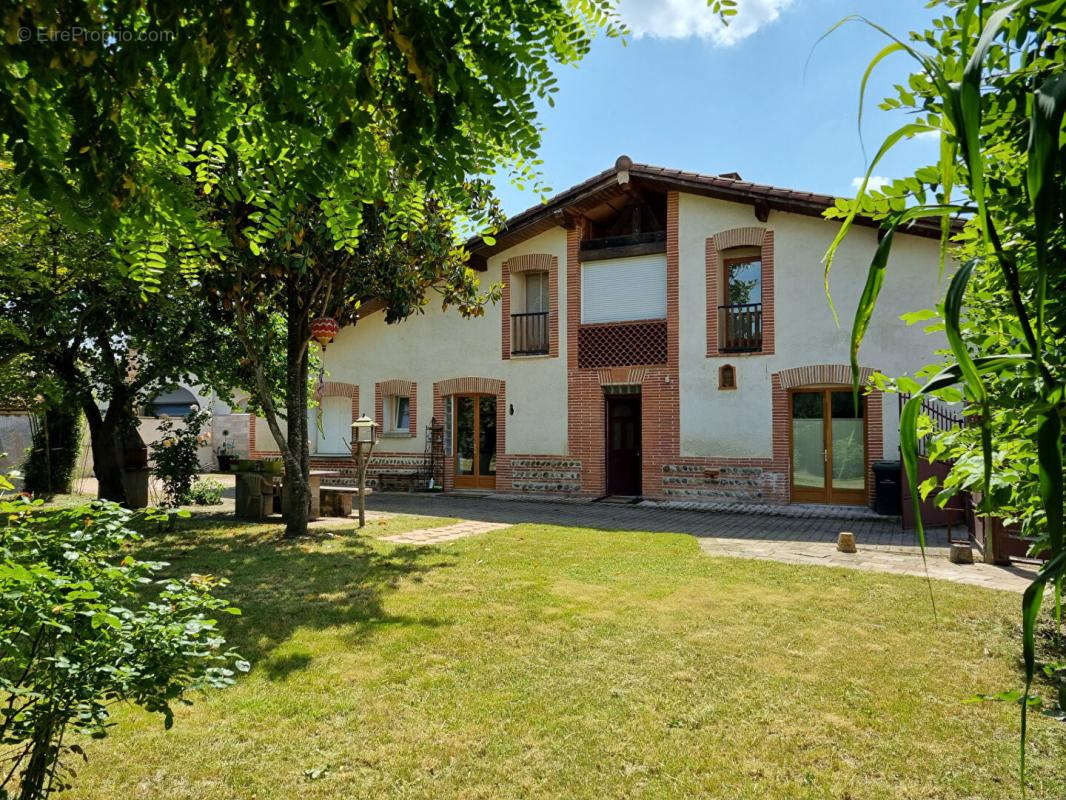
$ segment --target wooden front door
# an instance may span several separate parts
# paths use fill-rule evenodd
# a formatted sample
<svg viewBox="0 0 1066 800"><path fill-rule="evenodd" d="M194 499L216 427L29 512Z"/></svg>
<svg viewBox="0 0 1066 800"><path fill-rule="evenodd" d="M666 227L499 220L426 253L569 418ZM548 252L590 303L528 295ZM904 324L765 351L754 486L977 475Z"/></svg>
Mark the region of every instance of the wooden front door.
<svg viewBox="0 0 1066 800"><path fill-rule="evenodd" d="M635 496L641 494L641 395L620 395L606 397L607 494Z"/></svg>
<svg viewBox="0 0 1066 800"><path fill-rule="evenodd" d="M454 399L454 420L455 486L465 488L496 489L496 397L491 395L457 395Z"/></svg>
<svg viewBox="0 0 1066 800"><path fill-rule="evenodd" d="M859 397L859 407L855 409L852 390L837 388L802 388L790 392L791 495L793 502L806 502L860 505L866 503L867 456L865 442L865 398Z"/></svg>

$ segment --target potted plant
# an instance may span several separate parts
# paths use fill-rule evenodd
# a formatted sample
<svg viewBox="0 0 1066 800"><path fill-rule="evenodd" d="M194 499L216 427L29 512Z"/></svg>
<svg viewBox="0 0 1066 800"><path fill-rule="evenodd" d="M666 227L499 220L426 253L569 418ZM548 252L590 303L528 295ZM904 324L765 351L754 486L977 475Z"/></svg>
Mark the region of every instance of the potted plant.
<svg viewBox="0 0 1066 800"><path fill-rule="evenodd" d="M220 472L229 472L235 458L235 448L232 442L227 439L228 435L228 431L223 431L223 442L217 449L215 453L218 464L218 468Z"/></svg>

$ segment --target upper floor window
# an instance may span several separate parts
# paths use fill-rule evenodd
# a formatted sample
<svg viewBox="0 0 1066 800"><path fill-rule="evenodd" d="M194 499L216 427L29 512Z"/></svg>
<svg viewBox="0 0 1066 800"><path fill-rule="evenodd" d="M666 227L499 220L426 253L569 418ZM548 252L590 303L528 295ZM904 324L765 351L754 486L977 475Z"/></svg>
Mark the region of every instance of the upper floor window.
<svg viewBox="0 0 1066 800"><path fill-rule="evenodd" d="M761 304L761 259L757 257L739 257L725 260L725 283L727 294L727 305Z"/></svg>
<svg viewBox="0 0 1066 800"><path fill-rule="evenodd" d="M665 252L647 255L583 262L581 266L581 322L585 324L657 319L665 319L667 310L666 276L667 272Z"/></svg>
<svg viewBox="0 0 1066 800"><path fill-rule="evenodd" d="M549 295L548 272L531 272L525 274L525 313L545 313L549 311Z"/></svg>
<svg viewBox="0 0 1066 800"><path fill-rule="evenodd" d="M549 273L541 271L524 273L521 280L514 283L525 296L515 298L517 308L521 308L525 310L511 315L511 353L515 355L541 355L549 353L550 339L548 320L549 304Z"/></svg>
<svg viewBox="0 0 1066 800"><path fill-rule="evenodd" d="M728 252L724 260L723 292L722 304L719 308L719 342L721 351L759 351L762 347L763 316L762 311L762 264L760 255L740 252L730 256Z"/></svg>

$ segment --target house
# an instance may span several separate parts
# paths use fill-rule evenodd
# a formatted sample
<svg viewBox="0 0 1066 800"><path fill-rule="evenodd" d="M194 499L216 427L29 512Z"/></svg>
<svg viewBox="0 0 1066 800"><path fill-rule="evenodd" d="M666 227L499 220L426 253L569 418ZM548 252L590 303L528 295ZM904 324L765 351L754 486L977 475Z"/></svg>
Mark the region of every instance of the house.
<svg viewBox="0 0 1066 800"><path fill-rule="evenodd" d="M427 454L426 430L433 418L443 429L443 488L595 497L613 495L697 501L869 504L872 496L871 464L898 455L898 406L873 391L855 409L850 389L849 324L879 237L875 222L860 218L839 252L831 276L832 296L844 319L838 328L824 296L822 258L839 225L822 217L833 197L749 183L736 174L704 175L639 164L622 155L613 167L510 219L493 243L472 241L473 262L487 284L502 282L503 300L475 320L431 306L400 324L385 326L383 314L370 309L327 349L313 464L343 467L348 460L348 425L363 410L376 417L383 433L371 469L420 469ZM901 323L899 314L926 307L938 290L938 225L920 221L895 240L891 266L861 355L863 370L902 374L931 361L944 339ZM265 424L251 420L253 457L275 450Z"/></svg>

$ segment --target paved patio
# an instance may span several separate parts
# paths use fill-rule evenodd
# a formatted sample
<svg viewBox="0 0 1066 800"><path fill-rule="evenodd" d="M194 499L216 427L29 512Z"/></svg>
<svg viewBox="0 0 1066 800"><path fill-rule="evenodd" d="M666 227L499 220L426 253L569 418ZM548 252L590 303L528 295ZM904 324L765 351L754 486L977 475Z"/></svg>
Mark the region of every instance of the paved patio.
<svg viewBox="0 0 1066 800"><path fill-rule="evenodd" d="M464 521L449 526L412 531L389 539L412 544L431 544L483 533L511 524L536 523L590 528L608 531L649 531L688 533L698 538L701 549L709 555L772 560L786 563L828 566L931 578L1021 593L1036 573L1032 565L1001 567L983 564L957 565L949 562L946 530L937 528L928 533L925 563L912 533L901 531L898 520L844 520L827 517L784 517L604 503L551 502L448 495L381 493L368 497L367 506L377 512L456 517ZM858 554L839 553L834 544L841 529L856 534Z"/></svg>
<svg viewBox="0 0 1066 800"><path fill-rule="evenodd" d="M790 517L599 502L555 502L542 499L525 500L512 497L505 500L464 495L384 492L371 494L367 499L367 509L510 524L535 523L592 528L607 531L644 531L688 533L698 537L720 537L757 541L834 543L841 530L853 531L859 544L917 552L913 532L903 532L897 519L871 518L856 520L844 520L810 516ZM931 551L947 552L946 530L929 531L927 543Z"/></svg>

